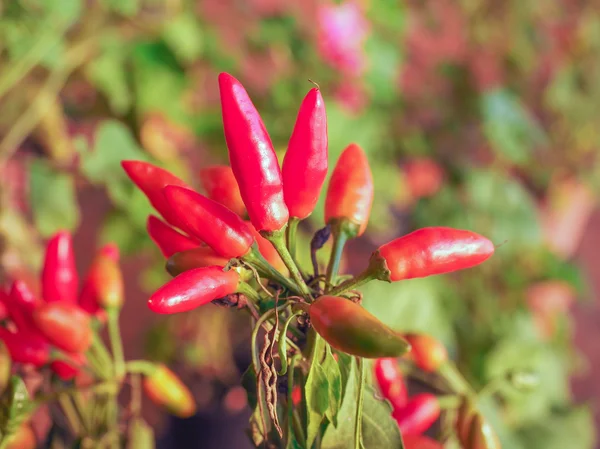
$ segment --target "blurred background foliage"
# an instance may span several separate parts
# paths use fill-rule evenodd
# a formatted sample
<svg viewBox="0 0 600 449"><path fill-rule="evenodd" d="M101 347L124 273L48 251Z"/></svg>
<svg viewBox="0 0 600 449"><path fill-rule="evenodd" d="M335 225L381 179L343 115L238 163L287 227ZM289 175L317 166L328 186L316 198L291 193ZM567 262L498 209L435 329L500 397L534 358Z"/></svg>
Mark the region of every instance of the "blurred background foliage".
<svg viewBox="0 0 600 449"><path fill-rule="evenodd" d="M471 229L489 237L499 246L495 257L480 268L457 275L364 287L365 305L393 327L431 332L446 343L468 379L478 387L515 368L537 370L543 382L533 394L506 392L486 409L507 449L593 448L595 429L587 406L572 403L568 377L586 365L572 346L569 309L574 299L591 296L584 278L572 259L600 189L598 160L600 13L597 2L569 0L537 2L477 0L392 1L388 0L323 1L259 0L8 0L0 3L0 167L2 171L0 223L3 277L25 276L40 263L39 241L61 228L77 229L82 220L77 192L87 188L103 188L113 204L96 242L115 241L126 255L146 254L153 261L138 282L148 292L166 280L162 260L144 231L150 205L126 178L118 163L125 158L154 161L198 186L197 170L204 165L227 162L218 100L217 73L228 70L244 83L260 111L278 151L284 153L300 102L313 81L319 83L328 107L331 166L348 142L358 142L367 152L375 178L376 198L366 240L351 243L345 266L354 271L361 269L374 245L421 226L440 225ZM175 361L200 375L205 403L225 394L206 395L217 383L223 391L238 391L233 349L246 343L246 331L220 310L202 311L183 318L175 317L151 331L148 347L155 357ZM305 243L323 223L322 202L303 228Z"/></svg>

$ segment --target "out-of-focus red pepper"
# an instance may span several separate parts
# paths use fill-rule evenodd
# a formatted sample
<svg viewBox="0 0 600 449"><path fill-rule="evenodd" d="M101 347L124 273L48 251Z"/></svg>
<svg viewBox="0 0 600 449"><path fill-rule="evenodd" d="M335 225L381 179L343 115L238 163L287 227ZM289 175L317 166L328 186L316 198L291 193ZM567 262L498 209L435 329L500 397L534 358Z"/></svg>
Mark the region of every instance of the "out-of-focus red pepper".
<svg viewBox="0 0 600 449"><path fill-rule="evenodd" d="M22 331L14 333L5 328L0 328L0 338L4 343L10 355L12 361L18 363L31 364L37 367L45 366L48 363L50 354L50 348L47 342L35 335Z"/></svg>
<svg viewBox="0 0 600 449"><path fill-rule="evenodd" d="M282 171L285 202L288 208L290 216L304 219L312 213L318 200L328 169L328 151L327 122L324 101L318 88L312 88L302 102L283 162Z"/></svg>
<svg viewBox="0 0 600 449"><path fill-rule="evenodd" d="M408 391L401 371L398 365L398 361L393 358L380 358L375 361L374 368L375 379L384 398L390 401L394 409L404 406L408 399Z"/></svg>
<svg viewBox="0 0 600 449"><path fill-rule="evenodd" d="M20 280L15 280L12 285L9 293L6 299L6 303L8 315L19 330L32 334L38 334L37 329L33 322L32 315L33 311L42 303L39 299L35 297L28 284Z"/></svg>
<svg viewBox="0 0 600 449"><path fill-rule="evenodd" d="M8 442L6 449L35 449L37 446L37 439L34 431L30 423L26 422L20 425L14 434L9 437Z"/></svg>
<svg viewBox="0 0 600 449"><path fill-rule="evenodd" d="M438 418L440 414L440 409L439 404L435 395L428 393L423 393L413 396L404 407L397 409L392 413L400 428L402 435L419 435L426 431Z"/></svg>
<svg viewBox="0 0 600 449"><path fill-rule="evenodd" d="M56 302L43 305L34 311L33 315L34 321L38 329L48 340L52 344L58 348L70 353L78 353L85 352L89 347L92 341L92 331L90 325L90 316L83 310L78 305L64 302Z"/></svg>
<svg viewBox="0 0 600 449"><path fill-rule="evenodd" d="M143 386L145 394L154 402L159 405L163 406L172 414L182 418L186 418L195 414L196 410L196 406L192 394L175 373L163 364L157 366L156 370L144 377Z"/></svg>
<svg viewBox="0 0 600 449"><path fill-rule="evenodd" d="M403 441L405 449L444 449L444 446L440 443L426 436L420 435L403 435Z"/></svg>
<svg viewBox="0 0 600 449"><path fill-rule="evenodd" d="M364 152L357 144L350 144L342 153L338 160L330 179L325 204L325 222L331 224L333 220L345 220L355 228L350 233L350 237L361 236L366 229L370 214L374 192L372 175L368 161Z"/></svg>
<svg viewBox="0 0 600 449"><path fill-rule="evenodd" d="M187 184L176 176L165 170L152 164L141 161L122 161L122 166L130 178L147 197L152 205L162 216L166 221L172 225L186 231L184 223L180 219L178 215L172 212L163 194L162 189L168 185L172 185L189 188Z"/></svg>
<svg viewBox="0 0 600 449"><path fill-rule="evenodd" d="M102 307L102 303L106 297L123 296L123 283L121 274L118 268L119 254L118 249L114 244L110 243L104 246L99 250L88 271L81 290L78 303L82 309L92 315L95 315L104 322Z"/></svg>
<svg viewBox="0 0 600 449"><path fill-rule="evenodd" d="M352 355L367 358L397 357L410 350L410 345L396 332L385 325L359 305L345 298L330 296L321 296L309 306L308 310L311 324L319 335L334 348Z"/></svg>
<svg viewBox="0 0 600 449"><path fill-rule="evenodd" d="M230 260L221 256L220 256L211 248L207 246L204 246L176 253L167 260L166 267L167 271L173 276L177 276L186 271L197 268L216 266L223 268Z"/></svg>
<svg viewBox="0 0 600 449"><path fill-rule="evenodd" d="M469 231L443 227L429 227L417 230L384 245L374 252L371 258L370 271L380 279L388 281L396 281L452 272L472 267L486 261L494 252L494 244L486 238L473 232Z"/></svg>
<svg viewBox="0 0 600 449"><path fill-rule="evenodd" d="M61 379L66 381L74 378L80 372L80 368L75 365L84 365L86 361L85 355L81 353L74 354L68 354L73 360L76 363L74 364L61 360L52 362L50 366L53 372L57 374Z"/></svg>
<svg viewBox="0 0 600 449"><path fill-rule="evenodd" d="M0 321L4 320L4 319L8 318L8 310L6 304L8 297L7 293L2 289L0 287Z"/></svg>
<svg viewBox="0 0 600 449"><path fill-rule="evenodd" d="M222 72L219 76L219 85L225 138L228 146L230 163L251 221L257 230L268 232L278 231L286 225L289 215L284 199L280 167L270 138L259 114L241 83L229 74Z"/></svg>
<svg viewBox="0 0 600 449"><path fill-rule="evenodd" d="M444 363L448 360L448 354L446 349L442 343L436 339L426 334L420 334L410 333L404 335L404 338L411 344L412 350L406 357L414 361L417 367L427 372L431 372L435 371Z"/></svg>
<svg viewBox="0 0 600 449"><path fill-rule="evenodd" d="M164 189L164 193L173 211L177 213L180 218L184 220L189 231L207 244L223 257L230 258L240 257L248 253L254 241L251 231L240 217L224 206L194 191L179 187L169 186Z"/></svg>
<svg viewBox="0 0 600 449"><path fill-rule="evenodd" d="M42 297L47 302L51 302L62 301L71 303L75 303L77 299L78 283L78 275L76 270L71 233L65 231L61 231L54 235L47 244L44 264L42 274Z"/></svg>
<svg viewBox="0 0 600 449"><path fill-rule="evenodd" d="M206 192L207 197L223 205L241 217L246 216L246 207L243 201L238 184L231 167L224 165L215 165L204 168L200 172L200 179L203 187Z"/></svg>
<svg viewBox="0 0 600 449"><path fill-rule="evenodd" d="M149 215L147 222L147 232L166 258L170 257L175 253L198 247L201 243L200 241L182 234L158 218L153 215Z"/></svg>
<svg viewBox="0 0 600 449"><path fill-rule="evenodd" d="M287 269L284 263L279 254L271 242L262 236L254 227L251 222L247 222L248 225L255 238L259 251L264 258L274 267L281 272L287 272Z"/></svg>
<svg viewBox="0 0 600 449"><path fill-rule="evenodd" d="M215 300L236 292L240 283L240 276L235 270L223 271L222 267L215 266L194 269L184 272L157 290L150 298L148 302L149 308L156 313L167 314L178 313L188 311Z"/></svg>

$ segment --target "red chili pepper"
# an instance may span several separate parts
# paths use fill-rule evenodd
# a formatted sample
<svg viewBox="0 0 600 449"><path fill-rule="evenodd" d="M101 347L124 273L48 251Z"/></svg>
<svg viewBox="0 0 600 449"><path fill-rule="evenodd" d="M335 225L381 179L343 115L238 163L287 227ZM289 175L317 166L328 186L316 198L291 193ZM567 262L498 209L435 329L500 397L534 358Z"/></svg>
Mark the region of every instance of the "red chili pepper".
<svg viewBox="0 0 600 449"><path fill-rule="evenodd" d="M16 430L16 432L7 439L8 445L4 447L7 449L34 449L38 446L37 442L37 438L35 433L30 423L24 421Z"/></svg>
<svg viewBox="0 0 600 449"><path fill-rule="evenodd" d="M166 258L170 257L175 253L198 247L201 243L200 241L182 234L164 222L154 215L149 215L147 222L147 232Z"/></svg>
<svg viewBox="0 0 600 449"><path fill-rule="evenodd" d="M196 248L176 253L167 260L166 269L172 276L177 276L182 273L197 268L216 266L223 268L230 260L221 256L220 256L211 248L207 246L202 246Z"/></svg>
<svg viewBox="0 0 600 449"><path fill-rule="evenodd" d="M294 385L292 391L291 396L292 402L294 406L297 406L301 403L302 399L302 388L298 385Z"/></svg>
<svg viewBox="0 0 600 449"><path fill-rule="evenodd" d="M231 167L224 165L215 165L204 168L200 172L200 179L203 187L206 192L207 197L223 205L241 217L246 216L246 207L242 199L238 184Z"/></svg>
<svg viewBox="0 0 600 449"><path fill-rule="evenodd" d="M69 357L76 363L71 363L61 360L52 362L50 366L53 372L57 374L57 376L66 381L72 379L78 375L80 371L79 365L80 367L86 363L86 359L84 354L80 353L73 354L69 354Z"/></svg>
<svg viewBox="0 0 600 449"><path fill-rule="evenodd" d="M189 231L207 244L223 257L232 258L240 257L248 253L254 240L251 232L242 219L230 210L218 203L194 191L179 187L169 186L164 189L164 194L172 208L186 224Z"/></svg>
<svg viewBox="0 0 600 449"><path fill-rule="evenodd" d="M168 185L172 185L189 188L185 182L169 172L152 164L141 161L122 161L121 165L124 169L129 177L147 197L152 205L162 216L167 222L176 227L185 230L185 226L177 214L173 213L164 197L162 189Z"/></svg>
<svg viewBox="0 0 600 449"><path fill-rule="evenodd" d="M8 298L8 296L6 292L1 288L0 289L0 321L7 319L9 316L8 310L6 305Z"/></svg>
<svg viewBox="0 0 600 449"><path fill-rule="evenodd" d="M73 250L72 238L70 232L62 231L53 236L47 244L44 264L42 274L42 297L47 302L63 301L71 303L75 303L77 299L78 283L78 277L75 264L75 258Z"/></svg>
<svg viewBox="0 0 600 449"><path fill-rule="evenodd" d="M42 303L39 299L35 297L28 284L20 280L15 280L12 285L5 303L7 307L9 316L19 330L34 334L38 333L37 329L34 324L32 318L33 311Z"/></svg>
<svg viewBox="0 0 600 449"><path fill-rule="evenodd" d="M318 88L313 88L308 92L301 105L285 156L282 169L284 195L290 216L304 219L312 213L318 200L328 169L328 151L327 122L324 101Z"/></svg>
<svg viewBox="0 0 600 449"><path fill-rule="evenodd" d="M270 138L259 114L241 83L229 74L222 72L219 76L219 84L225 137L229 151L230 164L237 180L250 219L257 230L270 232L282 229L288 221L289 213L284 200L280 167Z"/></svg>
<svg viewBox="0 0 600 449"><path fill-rule="evenodd" d="M258 247L258 249L262 256L274 267L281 272L287 272L287 268L284 263L279 254L275 248L270 241L263 237L254 227L251 222L247 222L248 225L254 237Z"/></svg>
<svg viewBox="0 0 600 449"><path fill-rule="evenodd" d="M444 446L440 443L428 437L421 435L403 435L404 449L444 449Z"/></svg>
<svg viewBox="0 0 600 449"><path fill-rule="evenodd" d="M124 300L124 292L123 277L118 263L110 258L105 256L99 256L90 274L91 280L95 286L97 304L104 309L121 308Z"/></svg>
<svg viewBox="0 0 600 449"><path fill-rule="evenodd" d="M307 308L311 324L318 334L334 348L346 353L357 356L367 358L397 357L410 350L410 345L396 332L385 325L359 305L345 298L330 296L321 296Z"/></svg>
<svg viewBox="0 0 600 449"><path fill-rule="evenodd" d="M157 313L166 314L178 313L188 311L237 291L240 281L239 275L235 270L223 271L223 267L209 267L192 269L181 274L157 290L149 299L148 305L151 310Z"/></svg>
<svg viewBox="0 0 600 449"><path fill-rule="evenodd" d="M156 370L144 378L143 385L145 393L151 400L157 404L165 407L171 413L179 417L184 418L190 417L194 415L196 411L196 405L191 392L183 383L176 374L172 372L169 368L162 364L157 366Z"/></svg>
<svg viewBox="0 0 600 449"><path fill-rule="evenodd" d="M350 144L342 153L332 173L327 192L325 208L325 221L330 224L332 220L346 220L356 227L355 236L359 236L363 234L367 226L373 200L374 191L372 175L368 161L364 152L357 144Z"/></svg>
<svg viewBox="0 0 600 449"><path fill-rule="evenodd" d="M118 270L119 252L115 244L109 243L104 246L99 250L88 271L81 290L78 302L80 307L91 315L96 315L97 318L104 322L104 311L101 309L102 297L119 295L123 298L123 293L122 276L120 270L117 274L114 270Z"/></svg>
<svg viewBox="0 0 600 449"><path fill-rule="evenodd" d="M34 311L33 317L37 327L40 331L48 340L52 344L58 348L70 353L77 353L86 352L92 341L92 332L90 324L90 316L77 305L63 302L56 302L43 305Z"/></svg>
<svg viewBox="0 0 600 449"><path fill-rule="evenodd" d="M404 338L410 343L412 348L411 352L406 355L406 357L414 361L417 367L427 372L431 372L435 371L444 363L448 360L448 354L446 349L441 342L431 336L423 334L416 334L405 334Z"/></svg>
<svg viewBox="0 0 600 449"><path fill-rule="evenodd" d="M376 380L383 397L390 401L394 409L402 407L405 405L408 399L408 391L401 371L398 365L398 361L393 358L382 358L376 360L374 366L374 372Z"/></svg>
<svg viewBox="0 0 600 449"><path fill-rule="evenodd" d="M494 252L494 244L486 238L473 232L445 227L429 227L417 230L380 247L371 257L370 271L380 279L388 281L397 281L451 272L475 266L487 260Z"/></svg>
<svg viewBox="0 0 600 449"><path fill-rule="evenodd" d="M5 328L0 328L0 338L4 343L9 352L11 359L17 363L31 364L37 367L45 366L48 363L50 355L50 348L47 342L33 334L27 332L21 331L14 333Z"/></svg>
<svg viewBox="0 0 600 449"><path fill-rule="evenodd" d="M413 396L404 407L397 409L392 413L400 428L402 435L419 435L426 431L438 418L440 414L440 409L439 404L435 395L428 393L423 393Z"/></svg>

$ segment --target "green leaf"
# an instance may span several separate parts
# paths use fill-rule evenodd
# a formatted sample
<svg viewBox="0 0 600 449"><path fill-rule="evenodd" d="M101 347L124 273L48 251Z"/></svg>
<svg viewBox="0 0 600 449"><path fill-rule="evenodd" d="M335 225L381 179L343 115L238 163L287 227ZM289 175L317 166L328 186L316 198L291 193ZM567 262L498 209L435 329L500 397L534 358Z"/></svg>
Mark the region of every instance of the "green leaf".
<svg viewBox="0 0 600 449"><path fill-rule="evenodd" d="M322 366L324 372L328 382L329 390L329 402L328 407L325 413L329 421L337 428L338 422L338 415L342 399L342 377L339 365L334 358L330 346L326 344L326 356Z"/></svg>
<svg viewBox="0 0 600 449"><path fill-rule="evenodd" d="M204 37L201 29L194 15L188 14L183 14L168 21L166 26L163 30L162 37L175 54L182 62L187 63L193 62L201 56L203 49L203 41Z"/></svg>
<svg viewBox="0 0 600 449"><path fill-rule="evenodd" d="M19 376L12 376L8 387L0 398L0 430L2 434L10 434L14 433L27 416L31 410L31 404L29 394L24 382Z"/></svg>
<svg viewBox="0 0 600 449"><path fill-rule="evenodd" d="M502 89L498 89L484 94L481 99L484 132L492 147L498 154L517 164L523 164L529 161L535 147L547 143L547 138L542 128L521 102L507 91Z"/></svg>
<svg viewBox="0 0 600 449"><path fill-rule="evenodd" d="M30 163L30 195L31 207L35 224L40 233L44 236L49 236L61 229L74 230L79 223L80 217L77 201L74 178L68 174L54 170L45 160L35 159Z"/></svg>
<svg viewBox="0 0 600 449"><path fill-rule="evenodd" d="M91 151L88 149L81 154L82 158L81 169L91 182L101 184L107 184L129 179L119 165L121 161L130 159L139 160L148 160L146 155L137 143L128 128L123 124L114 120L106 120L96 129L94 146Z"/></svg>
<svg viewBox="0 0 600 449"><path fill-rule="evenodd" d="M353 447L354 440L355 420L355 414L358 397L358 374L355 362L351 359L350 365L349 363L342 403L338 415L338 427L328 426L323 436L321 449L347 449Z"/></svg>
<svg viewBox="0 0 600 449"><path fill-rule="evenodd" d="M257 381L256 374L252 365L251 364L242 376L241 383L247 393L247 398L249 406L253 409L257 408L257 393L256 389L257 385Z"/></svg>
<svg viewBox="0 0 600 449"><path fill-rule="evenodd" d="M404 447L398 426L396 422L392 417L392 406L386 401L376 399L375 391L371 386L367 385L364 393L362 434L364 449L390 449L394 448L401 449Z"/></svg>
<svg viewBox="0 0 600 449"><path fill-rule="evenodd" d="M155 448L155 439L153 429L143 418L134 418L131 422L129 428L129 435L127 449L151 449Z"/></svg>
<svg viewBox="0 0 600 449"><path fill-rule="evenodd" d="M119 14L130 17L136 15L140 8L141 4L141 0L102 0L102 3L113 11Z"/></svg>
<svg viewBox="0 0 600 449"><path fill-rule="evenodd" d="M320 358L325 348L325 344L323 339L317 337L314 350L312 363L304 387L304 397L306 398L307 412L307 447L311 447L320 429L325 413L328 409L329 405L329 386L328 379L323 369Z"/></svg>
<svg viewBox="0 0 600 449"><path fill-rule="evenodd" d="M277 374L281 376L286 374L288 365L287 346L287 332L289 327L291 323L301 312L296 313L291 315L285 322L279 333L278 338L278 350L281 366L281 368Z"/></svg>

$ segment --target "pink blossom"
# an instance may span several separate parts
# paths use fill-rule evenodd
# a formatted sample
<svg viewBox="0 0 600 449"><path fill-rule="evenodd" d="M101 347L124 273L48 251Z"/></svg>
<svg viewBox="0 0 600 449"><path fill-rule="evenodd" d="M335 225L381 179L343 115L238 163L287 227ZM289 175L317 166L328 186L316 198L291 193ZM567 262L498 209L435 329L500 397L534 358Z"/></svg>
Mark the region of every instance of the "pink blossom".
<svg viewBox="0 0 600 449"><path fill-rule="evenodd" d="M357 76L364 72L366 64L366 57L363 46L369 32L369 25L359 5L354 2L348 1L338 5L328 5L320 6L318 12L318 46L321 56L333 67L346 74Z"/></svg>

